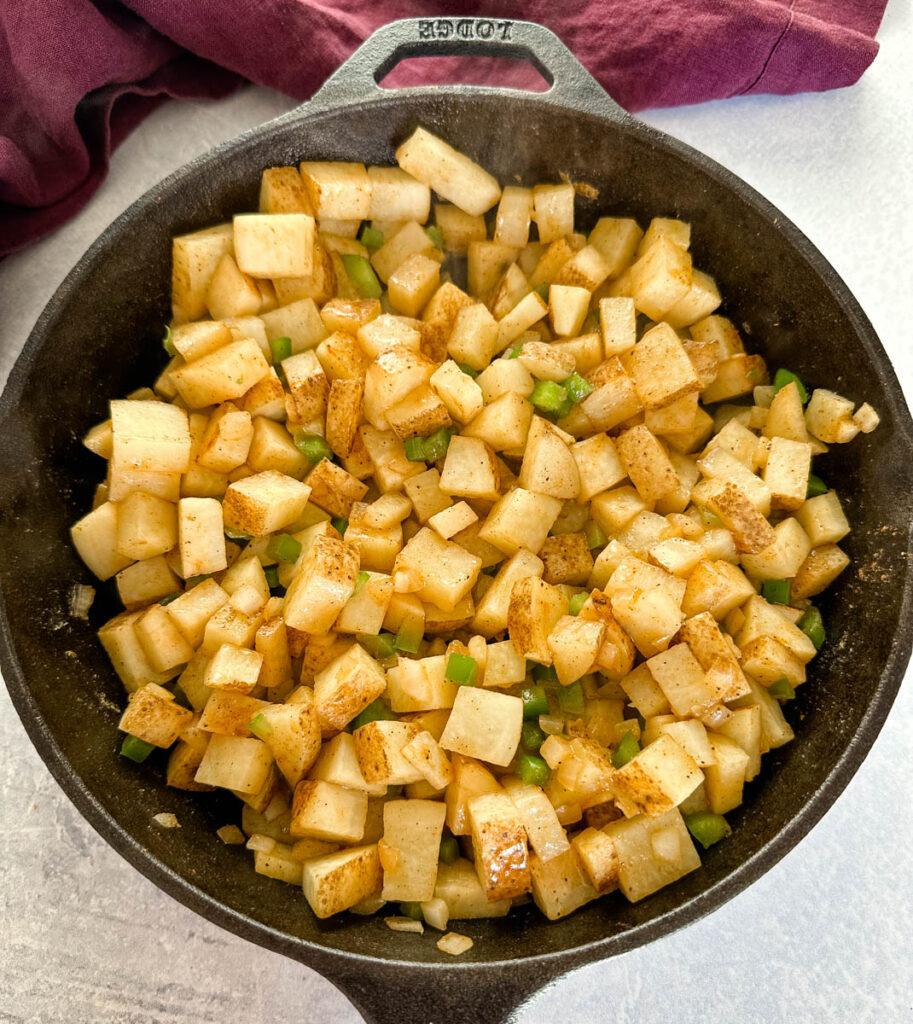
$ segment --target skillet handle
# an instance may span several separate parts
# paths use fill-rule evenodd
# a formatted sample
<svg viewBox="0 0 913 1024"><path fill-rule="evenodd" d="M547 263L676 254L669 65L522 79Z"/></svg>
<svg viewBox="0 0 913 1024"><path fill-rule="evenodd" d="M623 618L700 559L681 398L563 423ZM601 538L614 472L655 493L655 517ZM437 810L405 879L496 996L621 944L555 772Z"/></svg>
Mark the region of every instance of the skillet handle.
<svg viewBox="0 0 913 1024"><path fill-rule="evenodd" d="M551 86L547 91L538 95L546 101L621 121L630 117L608 94L552 31L536 23L512 19L435 17L397 20L378 29L341 65L308 102L309 110L377 99L391 92L377 85L401 60L412 57L445 56L467 56L503 57L528 60ZM485 86L462 86L468 90L485 90Z"/></svg>
<svg viewBox="0 0 913 1024"><path fill-rule="evenodd" d="M521 1004L566 972L566 968L540 963L532 965L520 963L495 967L482 964L466 964L461 967L442 964L433 968L388 965L377 962L340 967L337 960L331 969L322 971L326 977L346 995L364 1017L366 1024L508 1024L516 1019L516 1013Z"/></svg>

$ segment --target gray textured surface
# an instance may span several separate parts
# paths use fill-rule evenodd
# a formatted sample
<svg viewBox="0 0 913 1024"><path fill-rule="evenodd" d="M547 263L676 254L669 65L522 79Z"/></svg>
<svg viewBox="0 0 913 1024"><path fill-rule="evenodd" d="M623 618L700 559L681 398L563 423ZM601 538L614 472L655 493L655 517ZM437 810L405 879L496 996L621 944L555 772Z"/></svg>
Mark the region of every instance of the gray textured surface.
<svg viewBox="0 0 913 1024"><path fill-rule="evenodd" d="M908 680L869 759L832 810L805 841L762 879L718 912L684 931L623 957L580 970L534 998L518 1015L523 1024L549 1020L634 1022L699 1021L716 1018L742 1022L913 1021L910 909L913 905L911 744L913 693ZM216 1020L253 1024L298 1019L333 1024L361 1019L344 997L314 972L249 944L205 922L161 893L110 850L72 809L31 747L3 690L0 704L0 1020L48 1024L104 1021L191 1024ZM709 153L759 189L810 235L855 292L892 356L908 395L913 399L913 352L909 324L910 259L913 252L913 98L908 57L913 15L903 0L893 0L880 34L883 51L858 87L833 94L737 100L647 115L645 119ZM262 90L251 89L213 106L170 104L153 115L115 155L109 180L79 217L47 240L0 265L0 375L4 379L37 315L63 276L102 228L158 179L193 156L288 107L287 99Z"/></svg>

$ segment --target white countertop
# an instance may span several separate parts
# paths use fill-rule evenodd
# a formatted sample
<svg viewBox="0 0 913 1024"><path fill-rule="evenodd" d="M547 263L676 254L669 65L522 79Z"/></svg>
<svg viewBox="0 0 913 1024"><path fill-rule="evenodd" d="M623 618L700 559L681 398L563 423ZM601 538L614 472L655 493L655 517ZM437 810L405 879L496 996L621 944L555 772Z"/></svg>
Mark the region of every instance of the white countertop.
<svg viewBox="0 0 913 1024"><path fill-rule="evenodd" d="M913 691L909 677L869 758L830 812L804 841L752 887L699 923L641 949L573 973L525 1005L517 1020L657 1024L674 1021L893 1023L913 1019L913 962L911 940L913 817ZM3 689L0 699L0 1021L186 1024L215 1021L261 1024L298 1018L332 1024L362 1019L340 992L314 972L213 926L162 893L105 845L65 798L32 748ZM879 36L883 50L855 89L785 98L745 98L647 114L643 119L701 149L746 179L797 224L831 261L865 308L913 399L913 337L909 323L913 251L913 89L909 55L913 11L900 0L892 0ZM169 103L152 115L115 154L108 180L80 216L50 237L0 264L0 376L5 377L42 307L78 257L110 221L165 174L219 142L288 108L289 100L265 90L251 88L216 104Z"/></svg>

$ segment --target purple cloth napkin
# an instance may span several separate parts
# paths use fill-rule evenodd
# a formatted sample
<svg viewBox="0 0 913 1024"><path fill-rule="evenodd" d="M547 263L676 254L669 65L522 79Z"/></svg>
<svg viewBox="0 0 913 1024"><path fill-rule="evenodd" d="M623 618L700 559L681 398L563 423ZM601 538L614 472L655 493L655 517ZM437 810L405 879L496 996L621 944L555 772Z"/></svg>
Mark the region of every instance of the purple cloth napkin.
<svg viewBox="0 0 913 1024"><path fill-rule="evenodd" d="M50 232L81 209L104 178L112 148L164 97L217 98L247 79L305 100L376 27L397 17L432 17L442 12L439 5L419 0L334 0L29 0L0 0L0 257ZM632 111L755 93L820 91L854 84L878 52L874 38L887 0L605 0L554 5L551 0L465 0L449 5L446 15L524 18L541 22L556 32L621 105ZM535 88L537 75L525 64L481 59L471 63L451 58L405 61L390 76L389 85L450 81L490 82Z"/></svg>

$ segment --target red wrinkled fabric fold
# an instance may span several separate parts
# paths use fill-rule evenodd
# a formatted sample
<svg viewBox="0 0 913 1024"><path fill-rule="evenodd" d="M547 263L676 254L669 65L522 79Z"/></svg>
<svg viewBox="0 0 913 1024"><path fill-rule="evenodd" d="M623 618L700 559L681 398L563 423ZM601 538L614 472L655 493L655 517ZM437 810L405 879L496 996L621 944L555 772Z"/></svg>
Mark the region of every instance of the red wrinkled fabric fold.
<svg viewBox="0 0 913 1024"><path fill-rule="evenodd" d="M139 0L0 0L0 257L45 235L81 209L104 178L112 149L164 98L218 98L248 80L306 100L373 30L396 17L472 16L513 17L538 21L552 29L621 105L633 111L757 93L820 91L855 84L877 53L876 33L887 0L617 0L559 5L543 0L519 1L462 0L444 12L436 5L415 0L366 3L360 0ZM386 84L403 86L448 81L541 88L541 80L530 66L513 61L438 58L406 61L391 73Z"/></svg>

